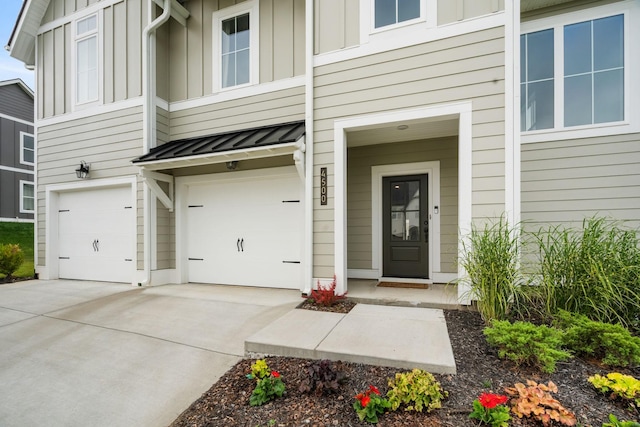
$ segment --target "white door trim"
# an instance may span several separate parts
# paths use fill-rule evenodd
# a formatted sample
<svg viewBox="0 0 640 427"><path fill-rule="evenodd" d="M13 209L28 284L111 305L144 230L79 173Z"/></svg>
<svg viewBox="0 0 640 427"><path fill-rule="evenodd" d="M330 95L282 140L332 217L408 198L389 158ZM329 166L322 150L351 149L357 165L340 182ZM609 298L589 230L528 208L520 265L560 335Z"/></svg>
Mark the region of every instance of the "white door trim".
<svg viewBox="0 0 640 427"><path fill-rule="evenodd" d="M188 176L176 178L175 182L176 200L175 198L176 214L176 264L177 276L181 283L188 283L189 277L189 272L187 259L188 255L188 242L186 237L188 228L187 219L187 193L189 185L200 184L234 182L244 181L249 182L266 177L291 176L299 177L297 172L295 166L280 167L242 171L237 171L212 174ZM301 270L300 284L301 290L304 290L305 282L302 275L305 267L305 258L301 257ZM304 183L298 179L300 186L300 201L304 207L305 199ZM300 232L301 236L300 248L304 248L304 232Z"/></svg>
<svg viewBox="0 0 640 427"><path fill-rule="evenodd" d="M397 110L335 120L334 125L334 176L335 180L334 195L334 263L337 285L336 292L343 293L347 291L347 235L346 228L347 222L346 199L347 132L364 128L404 121L440 117L449 119L455 117L459 118L458 145L458 249L460 249L462 240L471 228L472 204L472 101L457 102L402 110ZM458 286L459 299L466 291L465 286ZM458 269L458 277L464 277L464 271L459 264Z"/></svg>
<svg viewBox="0 0 640 427"><path fill-rule="evenodd" d="M429 279L433 280L433 272L440 272L440 215L435 213L434 206L440 207L440 161L431 161L377 166L372 166L371 170L372 222L372 269L378 273L378 277L382 277L383 254L382 215L382 182L384 177L409 175L428 174L428 190L429 240L428 244L429 256Z"/></svg>
<svg viewBox="0 0 640 427"><path fill-rule="evenodd" d="M103 179L59 184L53 184L45 186L45 202L46 206L45 217L45 231L46 241L45 245L46 257L46 267L39 266L38 273L42 279L59 279L59 253L58 224L59 194L72 191L85 191L113 187L130 187L131 195L131 202L134 210L137 212L137 180L135 176L127 176L127 177ZM137 238L136 221L132 221L130 232L134 237L132 241L133 266L137 266L137 253L136 246ZM135 285L135 267L132 272L131 283Z"/></svg>

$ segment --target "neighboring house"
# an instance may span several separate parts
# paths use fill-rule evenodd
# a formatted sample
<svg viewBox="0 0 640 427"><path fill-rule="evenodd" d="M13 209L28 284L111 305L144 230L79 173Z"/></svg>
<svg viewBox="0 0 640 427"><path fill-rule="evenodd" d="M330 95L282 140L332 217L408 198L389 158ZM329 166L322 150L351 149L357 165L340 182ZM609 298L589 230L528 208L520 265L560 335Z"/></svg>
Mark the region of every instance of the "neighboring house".
<svg viewBox="0 0 640 427"><path fill-rule="evenodd" d="M34 134L34 93L22 80L18 79L0 81L0 222L33 222L35 205L35 164L36 146Z"/></svg>
<svg viewBox="0 0 640 427"><path fill-rule="evenodd" d="M524 220L531 224L577 223L597 213L640 225L640 35L640 1L488 0L76 0L27 0L9 43L11 55L36 68L38 156L37 270L41 278L69 278L152 284L196 282L295 288L306 292L318 281L336 277L339 291L348 289L348 278L391 279L444 283L464 274L456 259L472 223L505 215L511 223ZM467 303L464 286L458 286L460 301ZM78 179L85 166L89 177Z"/></svg>

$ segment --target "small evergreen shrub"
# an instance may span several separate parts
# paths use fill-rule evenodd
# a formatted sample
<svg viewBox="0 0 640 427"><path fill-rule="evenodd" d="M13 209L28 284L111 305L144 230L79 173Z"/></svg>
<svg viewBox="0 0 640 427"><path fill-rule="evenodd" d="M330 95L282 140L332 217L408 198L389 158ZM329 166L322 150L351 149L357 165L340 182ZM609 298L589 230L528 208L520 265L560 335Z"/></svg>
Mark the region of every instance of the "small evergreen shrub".
<svg viewBox="0 0 640 427"><path fill-rule="evenodd" d="M390 388L387 394L392 410L396 411L401 404L406 405L405 410L422 412L424 408L428 412L441 407L441 400L449 394L441 388L440 384L430 372L414 368L411 372L397 373L394 379L390 379L388 384Z"/></svg>
<svg viewBox="0 0 640 427"><path fill-rule="evenodd" d="M556 324L564 330L564 346L576 355L597 357L605 365L622 367L640 365L640 337L634 337L623 325L606 323L591 320L583 315L560 311L556 318Z"/></svg>
<svg viewBox="0 0 640 427"><path fill-rule="evenodd" d="M518 321L513 323L506 321L493 321L490 327L485 328L483 332L489 344L497 348L499 357L511 360L518 365L530 365L549 373L555 372L556 362L570 358L570 353L561 349L562 343L562 332L554 328L543 325L537 326L529 322Z"/></svg>
<svg viewBox="0 0 640 427"><path fill-rule="evenodd" d="M5 244L0 246L0 273L4 274L8 279L19 268L24 261L24 254L19 245L15 244Z"/></svg>
<svg viewBox="0 0 640 427"><path fill-rule="evenodd" d="M346 380L346 375L342 370L340 364L337 368L330 360L313 361L307 368L307 377L301 381L299 391L303 393L309 393L314 392L318 394L327 394L336 393L339 389L340 385Z"/></svg>

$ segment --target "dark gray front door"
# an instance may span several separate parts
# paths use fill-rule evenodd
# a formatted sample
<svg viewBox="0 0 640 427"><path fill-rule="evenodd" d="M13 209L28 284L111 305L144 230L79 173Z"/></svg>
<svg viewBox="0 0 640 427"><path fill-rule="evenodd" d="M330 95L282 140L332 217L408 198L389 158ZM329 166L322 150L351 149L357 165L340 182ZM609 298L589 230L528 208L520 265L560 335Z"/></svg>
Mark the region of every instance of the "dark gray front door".
<svg viewBox="0 0 640 427"><path fill-rule="evenodd" d="M428 278L429 267L428 262L428 243L429 233L428 228L427 183L428 175L383 177L383 275L389 277L422 278Z"/></svg>

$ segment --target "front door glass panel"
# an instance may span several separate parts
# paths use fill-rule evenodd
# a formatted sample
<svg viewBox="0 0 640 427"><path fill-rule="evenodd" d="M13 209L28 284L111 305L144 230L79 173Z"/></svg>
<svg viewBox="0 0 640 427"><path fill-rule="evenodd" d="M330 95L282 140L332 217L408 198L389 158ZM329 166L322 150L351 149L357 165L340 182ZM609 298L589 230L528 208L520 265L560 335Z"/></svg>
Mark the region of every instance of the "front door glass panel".
<svg viewBox="0 0 640 427"><path fill-rule="evenodd" d="M390 239L394 241L416 241L420 240L419 230L420 228L420 181L414 179L413 181L395 182L390 182L391 206L391 234Z"/></svg>

